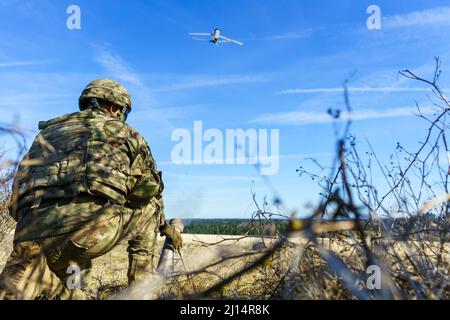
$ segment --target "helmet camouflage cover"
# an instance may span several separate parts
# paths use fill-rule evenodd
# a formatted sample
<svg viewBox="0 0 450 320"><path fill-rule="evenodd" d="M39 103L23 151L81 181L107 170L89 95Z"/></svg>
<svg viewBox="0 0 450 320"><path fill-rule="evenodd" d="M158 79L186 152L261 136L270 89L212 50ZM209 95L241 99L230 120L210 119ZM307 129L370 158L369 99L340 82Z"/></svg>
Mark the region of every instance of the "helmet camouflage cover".
<svg viewBox="0 0 450 320"><path fill-rule="evenodd" d="M107 79L97 79L88 84L83 91L79 99L79 104L80 110L84 110L83 102L89 99L95 98L107 101L118 105L123 107L127 106L131 112L131 104L132 106L131 98L128 92L122 85L117 82L113 80Z"/></svg>

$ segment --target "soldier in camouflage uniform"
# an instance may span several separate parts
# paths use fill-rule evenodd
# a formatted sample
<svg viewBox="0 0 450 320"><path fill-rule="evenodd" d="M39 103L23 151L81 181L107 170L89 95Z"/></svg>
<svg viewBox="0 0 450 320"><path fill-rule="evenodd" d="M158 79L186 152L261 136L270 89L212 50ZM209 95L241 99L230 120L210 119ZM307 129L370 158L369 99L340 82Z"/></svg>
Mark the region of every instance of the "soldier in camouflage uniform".
<svg viewBox="0 0 450 320"><path fill-rule="evenodd" d="M128 114L131 110L131 99L127 91L117 82L106 79L92 81L84 90L79 99L80 112L62 116L39 124L40 132L35 139L29 151L20 164L14 182L10 213L17 222L13 251L0 277L0 298L13 299L33 299L40 297L67 299L85 299L89 291L91 260L107 253L126 237L130 237L128 252L129 259L128 280L130 285L153 269L152 260L153 246L158 232L174 241L177 250L182 246L181 234L165 220L162 201L163 181L147 144L141 135L125 123Z"/></svg>

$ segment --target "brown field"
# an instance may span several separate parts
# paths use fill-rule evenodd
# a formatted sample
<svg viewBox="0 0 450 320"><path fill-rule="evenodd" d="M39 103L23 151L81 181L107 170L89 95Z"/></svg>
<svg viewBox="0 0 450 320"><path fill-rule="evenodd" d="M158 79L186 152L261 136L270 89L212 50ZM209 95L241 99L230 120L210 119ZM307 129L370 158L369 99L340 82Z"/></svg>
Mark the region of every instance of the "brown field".
<svg viewBox="0 0 450 320"><path fill-rule="evenodd" d="M149 275L148 279L131 291L127 289L127 279L126 275L128 260L126 249L127 244L125 240L108 254L94 260L93 273L93 283L99 299L175 299L195 297L199 294L254 262L276 243L277 239L273 237L251 237L183 234L183 238L185 243L181 255L175 255L172 277L164 278L155 274ZM268 259L248 272L237 277L217 291L208 293L207 298L238 299L355 299L353 295L343 284L344 275L332 272L320 255L318 247L334 253L342 259L355 273L360 275L359 284L364 286L364 269L362 255L359 247L337 237L319 239L319 246L312 245L300 234L293 237L280 249L271 254ZM391 273L401 267L394 257L398 256L413 260L416 251L428 259L436 259L436 250L442 250L441 264L448 278L448 267L450 263L450 243L445 243L443 247L438 243L429 241L423 244L414 241L404 242L389 243L389 248L396 251L383 253ZM0 245L0 271L11 249L12 233ZM154 265L157 265L163 242L163 238L158 238L154 255ZM449 289L447 285L442 290L442 295L434 298L449 298ZM409 272L414 279L414 269L411 264L408 270L402 270L399 274ZM387 284L392 285L392 274L382 277ZM371 248L376 253L379 242L372 241ZM423 281L418 274L415 281Z"/></svg>
<svg viewBox="0 0 450 320"><path fill-rule="evenodd" d="M316 253L315 247L300 235L289 239L289 243L280 250L271 255L265 263L238 277L208 297L224 299L281 299L285 298L306 299L324 298L329 299L345 299L352 298L348 291L340 284L340 277L323 268L326 264ZM182 252L182 260L177 256L174 265L174 272L180 274L166 281L159 278L152 277L135 292L119 295L119 298L139 299L144 298L176 298L189 297L209 288L238 271L253 263L265 251L263 243L269 248L276 242L275 238L204 235L196 235L184 234L185 245ZM120 290L126 287L126 276L127 258L125 252L125 243L95 262L94 272L99 285L100 297L105 298L111 297L111 291ZM362 268L361 260L362 255L356 248L334 239L323 238L320 244L325 248L335 253L355 269ZM418 243L395 242L392 246L392 256L397 254L403 257L423 254ZM425 251L429 259L436 257L435 249L440 248L440 244L435 242L427 242ZM450 244L446 243L444 249L443 264L450 266ZM155 251L155 266L162 246L161 238ZM290 281L295 283L286 282L286 277L293 277ZM193 272L189 277L185 274ZM413 267L409 271L413 274ZM372 249L376 247L375 242Z"/></svg>
<svg viewBox="0 0 450 320"><path fill-rule="evenodd" d="M93 283L100 299L153 299L157 298L174 299L190 297L211 287L234 273L251 264L266 251L265 247L270 247L276 242L275 238L183 234L185 245L182 251L182 259L176 254L174 261L174 277L166 278L152 275L140 286L133 291L126 291L127 283L126 273L128 261L125 241L103 257L94 260L93 275ZM235 299L262 299L279 298L312 299L318 298L333 299L349 299L353 298L347 289L341 285L342 277L327 270L326 264L318 255L315 246L308 245L307 241L300 236L290 238L283 248L272 254L269 259L249 272L238 277L216 292L210 294L208 298ZM363 268L358 249L333 239L322 238L320 245L341 257L346 263L356 270ZM416 243L397 242L391 247L401 256L413 256ZM0 254L0 270L3 266L10 248L10 238L4 241ZM427 242L425 249L431 259L436 256L432 249L439 247L438 243ZM164 239L159 238L155 249L154 264L157 264ZM444 249L445 253L442 258L442 264L448 266L450 262L449 250L450 244L446 243ZM390 261L395 266L396 261Z"/></svg>

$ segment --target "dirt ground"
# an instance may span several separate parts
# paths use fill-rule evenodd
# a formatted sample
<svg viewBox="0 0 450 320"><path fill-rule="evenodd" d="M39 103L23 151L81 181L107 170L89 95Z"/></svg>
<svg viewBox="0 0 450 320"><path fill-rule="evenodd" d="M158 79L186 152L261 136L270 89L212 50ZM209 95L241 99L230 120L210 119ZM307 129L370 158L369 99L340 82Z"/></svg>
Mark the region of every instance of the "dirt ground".
<svg viewBox="0 0 450 320"><path fill-rule="evenodd" d="M271 245L276 239L272 238L229 236L183 234L184 245L180 254L175 254L173 258L173 267L170 271L181 274L177 279L169 284L165 283L162 288L153 294L164 295L169 298L179 294L197 291L201 288L205 289L220 279L225 277L244 265L253 261L260 255L263 249ZM126 250L127 244L124 240L119 246L104 256L94 261L93 274L94 281L98 286L99 295L104 298L126 287L127 277L128 258ZM208 276L197 275L194 279L182 275L199 270L216 262L221 262L220 267L216 267ZM154 250L154 268L158 265L164 239L159 237ZM231 257L248 254L251 256L237 259L232 259L222 262L223 258Z"/></svg>

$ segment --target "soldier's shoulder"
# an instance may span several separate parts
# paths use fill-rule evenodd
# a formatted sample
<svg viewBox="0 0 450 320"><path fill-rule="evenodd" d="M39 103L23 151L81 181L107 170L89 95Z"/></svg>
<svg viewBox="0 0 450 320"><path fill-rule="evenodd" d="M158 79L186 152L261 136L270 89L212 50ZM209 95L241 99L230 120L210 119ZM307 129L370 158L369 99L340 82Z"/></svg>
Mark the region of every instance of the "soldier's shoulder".
<svg viewBox="0 0 450 320"><path fill-rule="evenodd" d="M43 121L39 121L39 122L38 126L39 130L43 130L52 125L62 123L71 120L79 118L84 118L89 116L89 115L86 111L80 112L76 112L63 115L57 117L49 120Z"/></svg>
<svg viewBox="0 0 450 320"><path fill-rule="evenodd" d="M142 151L142 149L147 149L148 147L147 141L145 139L137 130L128 124L120 121L116 121L112 122L108 122L107 126L113 126L117 128L120 133L118 135L127 140L131 143L133 149L138 153Z"/></svg>
<svg viewBox="0 0 450 320"><path fill-rule="evenodd" d="M140 141L141 142L145 142L145 138L134 128L128 124L124 123L125 126L131 136L136 139Z"/></svg>
<svg viewBox="0 0 450 320"><path fill-rule="evenodd" d="M140 141L144 140L144 139L140 133L135 129L128 124L123 122L119 120L115 120L112 122L110 122L111 124L120 128L123 134L127 135L130 138L134 140Z"/></svg>
<svg viewBox="0 0 450 320"><path fill-rule="evenodd" d="M133 137L135 140L137 144L137 149L138 149L143 153L147 155L145 156L153 161L153 156L148 142L137 130L130 126L131 125L126 124L127 127L130 133Z"/></svg>

